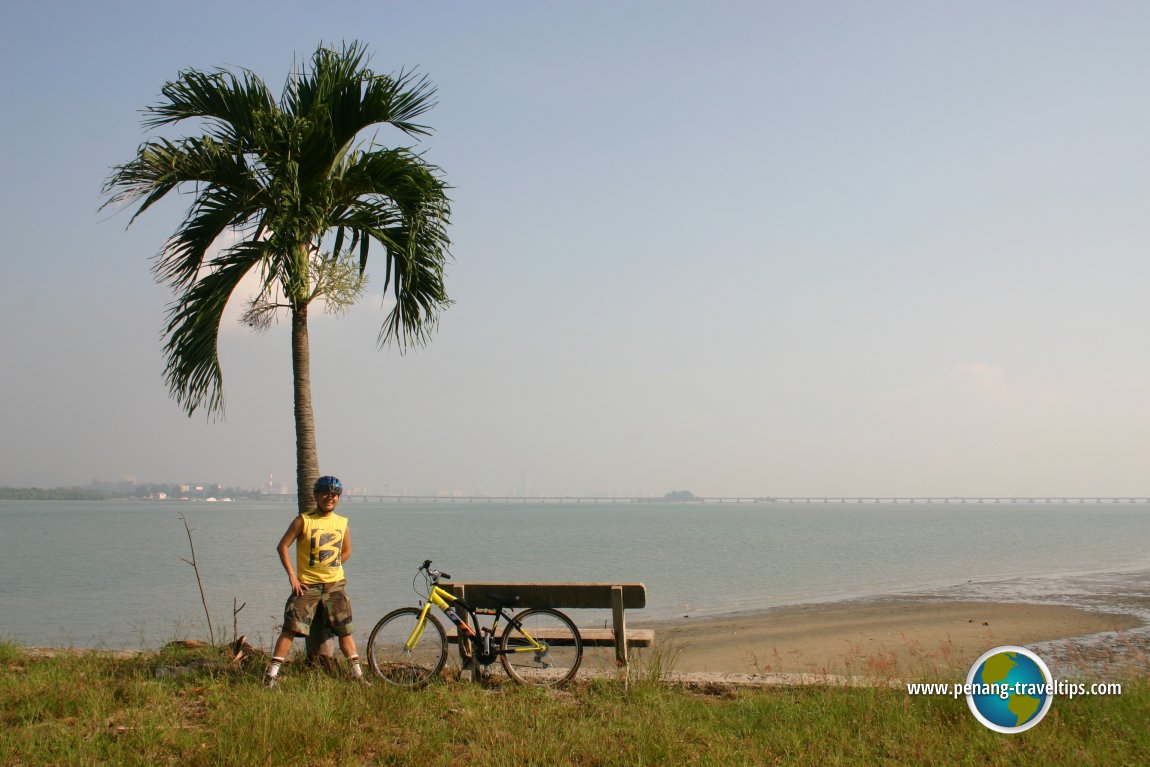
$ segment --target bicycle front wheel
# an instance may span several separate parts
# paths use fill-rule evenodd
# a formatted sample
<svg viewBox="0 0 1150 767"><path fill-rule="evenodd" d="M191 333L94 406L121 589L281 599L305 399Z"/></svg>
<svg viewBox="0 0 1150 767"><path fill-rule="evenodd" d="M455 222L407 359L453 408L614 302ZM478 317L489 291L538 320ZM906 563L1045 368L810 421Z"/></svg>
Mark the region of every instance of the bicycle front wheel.
<svg viewBox="0 0 1150 767"><path fill-rule="evenodd" d="M386 682L398 686L415 688L424 686L442 670L447 658L447 640L444 628L434 615L428 614L421 632L410 647L406 646L418 627L421 610L417 608L400 608L384 616L376 625L369 636L367 651L368 664L374 673Z"/></svg>
<svg viewBox="0 0 1150 767"><path fill-rule="evenodd" d="M582 642L578 629L568 617L559 611L547 608L525 610L516 616L505 628L500 645L500 659L509 676L520 684L557 687L567 684L575 675L582 660Z"/></svg>

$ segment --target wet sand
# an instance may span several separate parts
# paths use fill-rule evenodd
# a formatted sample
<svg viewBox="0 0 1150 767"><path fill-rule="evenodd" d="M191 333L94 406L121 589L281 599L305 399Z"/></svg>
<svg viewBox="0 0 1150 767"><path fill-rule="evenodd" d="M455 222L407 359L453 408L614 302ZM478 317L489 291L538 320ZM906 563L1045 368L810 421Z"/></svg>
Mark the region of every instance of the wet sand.
<svg viewBox="0 0 1150 767"><path fill-rule="evenodd" d="M989 602L896 599L877 601L844 602L781 608L753 614L656 622L628 621L632 627L655 629L656 648L676 671L751 674L778 673L847 673L876 675L933 669L966 669L983 652L1000 645L1022 645L1140 627L1142 622L1129 615L1103 613L1056 605Z"/></svg>

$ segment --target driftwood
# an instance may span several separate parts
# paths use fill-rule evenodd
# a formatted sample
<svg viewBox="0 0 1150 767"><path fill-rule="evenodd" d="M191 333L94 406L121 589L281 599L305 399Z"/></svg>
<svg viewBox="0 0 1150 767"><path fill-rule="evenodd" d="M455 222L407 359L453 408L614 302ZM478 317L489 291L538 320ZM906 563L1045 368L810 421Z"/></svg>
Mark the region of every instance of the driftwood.
<svg viewBox="0 0 1150 767"><path fill-rule="evenodd" d="M188 649L199 649L212 646L211 644L202 640L192 639L188 639L184 640L174 640L169 642L164 646Z"/></svg>
<svg viewBox="0 0 1150 767"><path fill-rule="evenodd" d="M247 641L246 636L241 635L228 646L216 647L199 639L178 640L167 643L164 647L197 650L195 649L213 648L222 655L218 658L206 657L196 657L182 664L159 666L154 669L154 675L158 678L180 676L202 672L221 673L236 669L250 662L266 663L266 653L251 646Z"/></svg>
<svg viewBox="0 0 1150 767"><path fill-rule="evenodd" d="M243 665L253 658L256 658L262 661L266 653L251 646L247 641L245 635L241 635L231 645L231 656L230 665L237 666Z"/></svg>

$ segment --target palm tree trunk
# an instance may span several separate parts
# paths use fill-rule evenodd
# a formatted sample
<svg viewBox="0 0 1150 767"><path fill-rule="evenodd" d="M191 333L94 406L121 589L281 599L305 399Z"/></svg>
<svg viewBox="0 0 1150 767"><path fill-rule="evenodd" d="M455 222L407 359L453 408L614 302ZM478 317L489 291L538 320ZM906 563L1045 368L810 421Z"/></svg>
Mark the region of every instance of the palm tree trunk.
<svg viewBox="0 0 1150 767"><path fill-rule="evenodd" d="M292 347L297 473L297 497L299 513L306 513L314 508L313 488L319 473L310 383L310 351L307 320L308 303L296 302L292 309ZM334 638L328 627L326 616L317 613L310 633L306 639L306 650L309 658L321 657L333 658L335 650Z"/></svg>
<svg viewBox="0 0 1150 767"><path fill-rule="evenodd" d="M301 515L315 508L312 490L319 473L310 382L310 353L307 318L308 308L307 303L296 303L292 308L292 347L296 449L297 503Z"/></svg>

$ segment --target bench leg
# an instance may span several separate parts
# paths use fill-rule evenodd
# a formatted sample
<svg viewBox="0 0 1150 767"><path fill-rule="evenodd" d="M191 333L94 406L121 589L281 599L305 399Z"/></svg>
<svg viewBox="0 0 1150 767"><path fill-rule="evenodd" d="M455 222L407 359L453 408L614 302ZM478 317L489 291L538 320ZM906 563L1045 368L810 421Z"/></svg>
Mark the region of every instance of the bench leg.
<svg viewBox="0 0 1150 767"><path fill-rule="evenodd" d="M470 677L471 682L480 682L482 678L482 670L473 655L471 643L464 636L460 635L457 638L461 669L461 680ZM451 587L456 596L462 599L466 598L465 586L461 584L453 584Z"/></svg>
<svg viewBox="0 0 1150 767"><path fill-rule="evenodd" d="M628 647L623 600L623 589L617 586L612 589L611 599L612 605L613 628L617 662L622 668L626 668L628 664Z"/></svg>
<svg viewBox="0 0 1150 767"><path fill-rule="evenodd" d="M623 683L626 690L629 686L628 643L623 598L623 589L617 586L612 588L611 598L612 608L613 627L617 664L620 679Z"/></svg>

